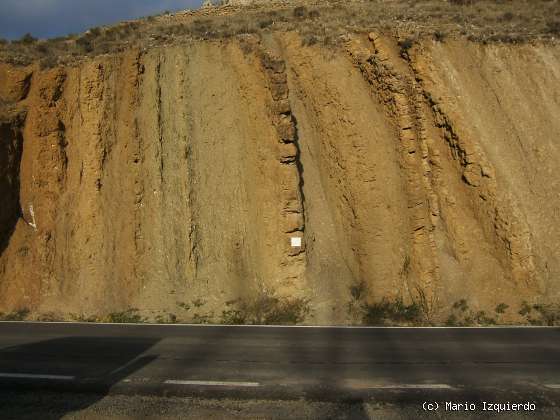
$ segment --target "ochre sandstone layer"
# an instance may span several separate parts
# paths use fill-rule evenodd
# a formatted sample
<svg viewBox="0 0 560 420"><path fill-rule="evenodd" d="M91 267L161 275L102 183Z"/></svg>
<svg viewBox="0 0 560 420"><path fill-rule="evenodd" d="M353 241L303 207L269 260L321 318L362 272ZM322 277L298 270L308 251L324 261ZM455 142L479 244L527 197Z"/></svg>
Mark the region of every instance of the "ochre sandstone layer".
<svg viewBox="0 0 560 420"><path fill-rule="evenodd" d="M99 316L136 307L149 320L170 312L183 321L218 322L230 303L264 294L305 301L308 307L303 323L340 324L356 322L349 309L352 300L415 302L434 323L445 320L452 304L465 298L473 308L490 312L502 302L517 310L522 302L557 302L560 297L560 179L554 171L560 162L560 48L552 44L486 45L457 38L439 42L426 38L404 51L394 37L377 33L350 36L343 47L335 50L316 45L305 46L297 33L281 33L265 39L251 36L157 47L85 59L74 66L41 70L38 66L16 67L0 63L0 312L27 308L34 314L55 313L65 319L74 314ZM302 237L302 248L292 248L291 237Z"/></svg>

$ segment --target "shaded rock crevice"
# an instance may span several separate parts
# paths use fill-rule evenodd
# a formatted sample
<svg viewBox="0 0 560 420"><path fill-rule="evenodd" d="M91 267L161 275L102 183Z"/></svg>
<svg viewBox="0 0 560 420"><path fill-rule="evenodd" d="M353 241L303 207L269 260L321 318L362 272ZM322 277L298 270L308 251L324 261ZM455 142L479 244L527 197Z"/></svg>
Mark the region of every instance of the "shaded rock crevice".
<svg viewBox="0 0 560 420"><path fill-rule="evenodd" d="M26 115L26 110L0 110L0 195L2 198L2 204L0 207L0 255L8 244L11 236L20 217L22 217L22 213L19 194L20 190L20 169L23 147L23 127L25 123Z"/></svg>

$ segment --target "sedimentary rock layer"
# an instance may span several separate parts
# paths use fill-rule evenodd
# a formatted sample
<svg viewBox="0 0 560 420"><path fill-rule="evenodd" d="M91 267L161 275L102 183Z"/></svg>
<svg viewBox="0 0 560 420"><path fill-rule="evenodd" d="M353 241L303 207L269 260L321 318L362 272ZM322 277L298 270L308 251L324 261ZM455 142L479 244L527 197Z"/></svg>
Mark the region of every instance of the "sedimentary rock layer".
<svg viewBox="0 0 560 420"><path fill-rule="evenodd" d="M309 303L308 323L352 323L348 306L359 289L364 303L387 299L418 303L433 320L443 319L452 302L467 298L476 308L489 309L501 304L558 300L560 185L554 170L558 162L560 50L554 45L481 45L459 39L442 42L426 40L402 51L394 37L375 33L351 36L343 47L332 51L320 45L304 46L296 33L284 33L267 40L249 37L131 51L84 60L75 66L42 70L37 66L21 68L0 64L0 164L2 201L0 211L0 312L29 308L33 313L100 314L137 308L148 317L174 312L182 320L218 321L229 302L262 294L301 299ZM293 237L302 238L302 247L291 247Z"/></svg>

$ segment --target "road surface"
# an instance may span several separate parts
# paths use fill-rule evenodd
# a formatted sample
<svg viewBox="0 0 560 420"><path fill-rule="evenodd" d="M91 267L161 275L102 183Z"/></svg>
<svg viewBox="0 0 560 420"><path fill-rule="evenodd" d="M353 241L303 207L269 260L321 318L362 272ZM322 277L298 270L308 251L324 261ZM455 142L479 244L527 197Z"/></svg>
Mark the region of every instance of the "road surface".
<svg viewBox="0 0 560 420"><path fill-rule="evenodd" d="M474 399L511 398L560 402L560 328L379 328L261 327L158 325L120 325L2 322L0 326L0 386L3 390L36 389L55 391L81 391L102 394L119 394L243 398L293 399L302 398L325 401L374 398L392 401L469 398Z"/></svg>

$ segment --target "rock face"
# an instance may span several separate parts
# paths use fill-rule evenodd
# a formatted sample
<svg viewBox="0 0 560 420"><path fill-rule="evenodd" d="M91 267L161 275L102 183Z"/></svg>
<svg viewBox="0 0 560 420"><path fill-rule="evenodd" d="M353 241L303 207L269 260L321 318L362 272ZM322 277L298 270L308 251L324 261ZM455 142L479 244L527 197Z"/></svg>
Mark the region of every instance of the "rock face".
<svg viewBox="0 0 560 420"><path fill-rule="evenodd" d="M263 293L306 301L310 307L305 323L350 323L349 304L358 297L367 303L387 299L418 303L434 321L443 320L451 303L466 298L474 307L490 311L502 302L515 308L523 301L559 300L560 178L554 174L560 159L559 81L560 49L552 45L515 46L479 45L461 39L443 43L421 42L402 56L394 38L376 35L350 38L345 47L327 54L320 45L304 46L297 34L275 34L274 42L230 40L205 41L109 55L86 60L74 67L45 70L0 65L0 313L28 307L34 313L98 315L137 307L147 318L174 312L182 321L219 321L229 302ZM292 247L292 238L302 238L302 246Z"/></svg>

